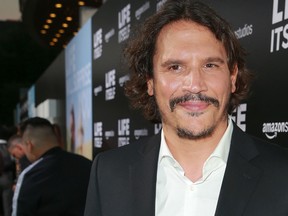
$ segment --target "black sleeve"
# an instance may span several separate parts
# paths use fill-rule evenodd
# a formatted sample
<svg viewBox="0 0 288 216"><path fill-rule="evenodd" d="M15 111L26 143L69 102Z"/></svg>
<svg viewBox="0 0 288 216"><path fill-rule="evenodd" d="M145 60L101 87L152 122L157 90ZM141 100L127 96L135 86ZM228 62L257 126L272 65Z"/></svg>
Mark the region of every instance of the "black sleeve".
<svg viewBox="0 0 288 216"><path fill-rule="evenodd" d="M3 157L0 151L0 175L2 175L4 168L4 162Z"/></svg>
<svg viewBox="0 0 288 216"><path fill-rule="evenodd" d="M90 175L90 179L88 187L85 210L84 215L85 216L102 216L100 202L100 197L98 186L98 170L97 170L99 158L99 157L101 154L98 155L97 155L93 162Z"/></svg>

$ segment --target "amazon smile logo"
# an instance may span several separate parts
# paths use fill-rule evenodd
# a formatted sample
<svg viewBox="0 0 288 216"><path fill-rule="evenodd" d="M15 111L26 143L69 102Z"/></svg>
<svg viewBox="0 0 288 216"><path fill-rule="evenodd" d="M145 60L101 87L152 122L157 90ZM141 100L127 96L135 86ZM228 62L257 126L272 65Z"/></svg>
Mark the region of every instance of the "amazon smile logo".
<svg viewBox="0 0 288 216"><path fill-rule="evenodd" d="M287 133L288 131L288 122L274 122L270 123L263 123L263 126L262 131L266 136L269 139L273 139L277 137L278 133Z"/></svg>

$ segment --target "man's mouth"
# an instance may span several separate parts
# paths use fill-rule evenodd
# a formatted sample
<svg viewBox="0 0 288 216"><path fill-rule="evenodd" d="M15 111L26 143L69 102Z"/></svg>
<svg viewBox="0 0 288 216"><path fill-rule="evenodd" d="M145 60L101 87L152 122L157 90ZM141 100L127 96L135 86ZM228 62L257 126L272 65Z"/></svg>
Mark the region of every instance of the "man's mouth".
<svg viewBox="0 0 288 216"><path fill-rule="evenodd" d="M192 111L196 111L195 112L205 109L207 106L212 105L218 108L219 106L219 102L217 99L201 94L186 94L183 96L174 98L170 100L170 109L172 113L178 104Z"/></svg>

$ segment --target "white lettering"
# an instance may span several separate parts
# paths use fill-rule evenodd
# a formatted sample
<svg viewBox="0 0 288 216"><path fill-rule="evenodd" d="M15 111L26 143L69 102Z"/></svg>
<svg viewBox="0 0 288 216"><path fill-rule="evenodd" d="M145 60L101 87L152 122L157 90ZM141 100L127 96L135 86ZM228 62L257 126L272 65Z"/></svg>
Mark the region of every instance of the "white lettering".
<svg viewBox="0 0 288 216"><path fill-rule="evenodd" d="M101 57L102 55L102 28L99 29L99 30L94 33L93 38L93 49L94 47L93 55L93 59L95 60Z"/></svg>
<svg viewBox="0 0 288 216"><path fill-rule="evenodd" d="M148 136L148 130L146 129L137 129L139 130L135 130L134 133L135 138L138 139L142 136Z"/></svg>
<svg viewBox="0 0 288 216"><path fill-rule="evenodd" d="M130 76L129 75L125 75L125 76L119 78L119 84L122 88L124 84L124 83L130 79Z"/></svg>
<svg viewBox="0 0 288 216"><path fill-rule="evenodd" d="M167 0L161 0L161 1L157 3L156 8L157 11L161 10L160 9Z"/></svg>
<svg viewBox="0 0 288 216"><path fill-rule="evenodd" d="M118 135L121 136L130 135L130 119L126 118L128 119L124 119L118 120Z"/></svg>
<svg viewBox="0 0 288 216"><path fill-rule="evenodd" d="M118 137L118 147L125 146L123 145L128 145L130 140L130 138L128 137Z"/></svg>
<svg viewBox="0 0 288 216"><path fill-rule="evenodd" d="M138 21L140 19L142 14L150 8L150 2L146 2L146 3L137 10L136 9L135 16Z"/></svg>
<svg viewBox="0 0 288 216"><path fill-rule="evenodd" d="M245 102L244 104L240 104L233 112L231 117L233 120L238 126L239 127L244 131L246 131L246 117L247 105Z"/></svg>
<svg viewBox="0 0 288 216"><path fill-rule="evenodd" d="M130 34L130 24L127 25L121 29L119 30L118 35L118 42L120 43L128 39Z"/></svg>
<svg viewBox="0 0 288 216"><path fill-rule="evenodd" d="M162 124L160 123L156 124L154 124L154 134L158 134L160 131L162 127Z"/></svg>
<svg viewBox="0 0 288 216"><path fill-rule="evenodd" d="M277 137L278 133L287 133L288 131L288 122L273 122L271 123L263 123L262 131L266 136L268 139L272 139Z"/></svg>
<svg viewBox="0 0 288 216"><path fill-rule="evenodd" d="M103 123L101 122L95 122L94 125L94 136L102 136L102 127Z"/></svg>
<svg viewBox="0 0 288 216"><path fill-rule="evenodd" d="M102 90L102 86L97 86L99 87L94 88L94 96L97 96L101 91L102 93L103 88Z"/></svg>
<svg viewBox="0 0 288 216"><path fill-rule="evenodd" d="M102 146L103 141L102 137L95 137L94 140L94 147L97 148L101 148Z"/></svg>
<svg viewBox="0 0 288 216"><path fill-rule="evenodd" d="M243 28L240 28L240 26L236 32L235 30L235 34L238 39L248 36L253 34L253 25L251 24L249 25L245 24Z"/></svg>
<svg viewBox="0 0 288 216"><path fill-rule="evenodd" d="M271 33L271 38L270 51L272 53L274 49L274 30L272 30Z"/></svg>
<svg viewBox="0 0 288 216"><path fill-rule="evenodd" d="M115 135L115 133L112 129L111 131L106 131L105 133L105 137L107 141L110 137L114 137Z"/></svg>
<svg viewBox="0 0 288 216"><path fill-rule="evenodd" d="M94 39L93 46L95 48L102 44L102 29L101 28L97 31L96 32L93 36L93 41Z"/></svg>
<svg viewBox="0 0 288 216"><path fill-rule="evenodd" d="M118 28L120 29L124 27L127 23L130 23L130 11L131 5L129 4L123 8L118 14Z"/></svg>
<svg viewBox="0 0 288 216"><path fill-rule="evenodd" d="M279 13L278 8L278 4L279 6L278 1L279 0L274 0L273 3L273 9L272 20L272 24L275 24L282 21L283 19L283 13L281 10Z"/></svg>
<svg viewBox="0 0 288 216"><path fill-rule="evenodd" d="M115 86L116 83L115 78L116 80L116 76L115 73L116 75L116 70L114 69L110 71L105 74L105 87L108 88L114 86Z"/></svg>
<svg viewBox="0 0 288 216"><path fill-rule="evenodd" d="M105 35L105 42L108 43L111 37L114 36L115 32L115 29L114 28L112 29L106 34Z"/></svg>
<svg viewBox="0 0 288 216"><path fill-rule="evenodd" d="M283 36L286 40L286 42L284 41L282 41L282 46L285 50L286 49L288 48L288 24L286 25L285 26L283 32Z"/></svg>
<svg viewBox="0 0 288 216"><path fill-rule="evenodd" d="M106 92L105 97L106 101L111 100L113 100L115 98L116 92L116 88L115 87L111 87L111 88L106 89Z"/></svg>

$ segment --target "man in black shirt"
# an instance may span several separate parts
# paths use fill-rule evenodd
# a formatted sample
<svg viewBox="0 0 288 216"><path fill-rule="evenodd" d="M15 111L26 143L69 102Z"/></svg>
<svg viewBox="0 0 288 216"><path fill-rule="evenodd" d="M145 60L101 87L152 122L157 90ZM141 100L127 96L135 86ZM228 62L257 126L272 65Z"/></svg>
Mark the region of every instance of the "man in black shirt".
<svg viewBox="0 0 288 216"><path fill-rule="evenodd" d="M26 120L21 127L22 137L22 143L25 154L31 163L19 176L13 198L13 207L12 216L20 215L39 216L56 216L60 215L71 216L82 216L84 211L85 199L90 171L91 161L81 156L67 152L60 148L52 124L46 119L37 117Z"/></svg>

